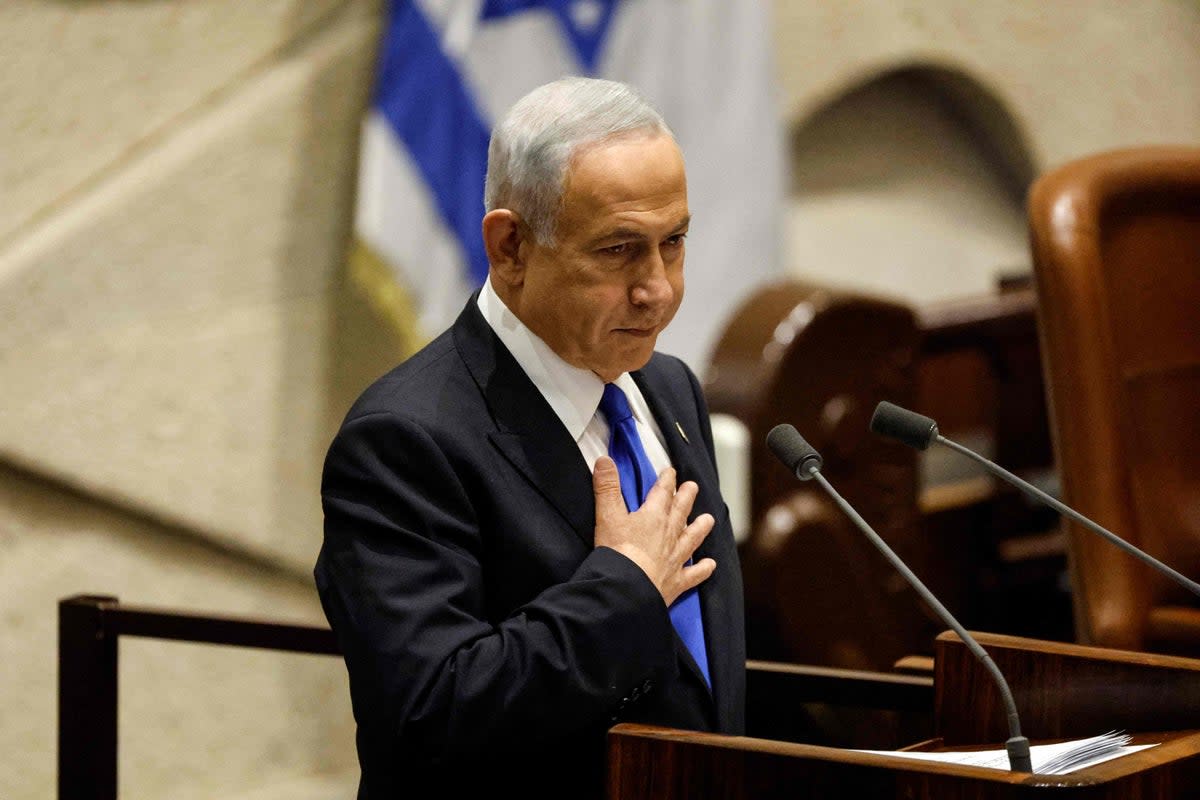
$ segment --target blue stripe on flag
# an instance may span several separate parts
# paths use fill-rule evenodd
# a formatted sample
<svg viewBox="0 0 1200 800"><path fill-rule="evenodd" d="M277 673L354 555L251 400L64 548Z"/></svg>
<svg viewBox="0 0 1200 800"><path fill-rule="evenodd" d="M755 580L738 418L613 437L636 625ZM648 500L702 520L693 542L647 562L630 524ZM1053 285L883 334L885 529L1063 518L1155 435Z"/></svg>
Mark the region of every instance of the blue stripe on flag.
<svg viewBox="0 0 1200 800"><path fill-rule="evenodd" d="M471 277L480 285L487 276L488 264L480 231L489 131L456 66L441 49L439 37L412 0L395 0L392 4L388 28L382 44L374 103L409 151L433 194L441 216L458 240L466 256ZM409 224L406 220L394 220L395 225Z"/></svg>

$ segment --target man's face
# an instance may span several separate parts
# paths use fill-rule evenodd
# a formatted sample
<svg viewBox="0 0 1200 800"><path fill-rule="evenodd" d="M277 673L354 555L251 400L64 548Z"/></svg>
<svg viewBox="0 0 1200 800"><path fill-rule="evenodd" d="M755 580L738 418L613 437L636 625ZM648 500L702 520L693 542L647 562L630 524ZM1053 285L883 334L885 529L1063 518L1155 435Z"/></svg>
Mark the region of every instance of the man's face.
<svg viewBox="0 0 1200 800"><path fill-rule="evenodd" d="M683 296L684 239L689 223L684 164L679 149L668 136L654 135L615 139L580 149L568 169L554 247L545 247L529 239L522 246L525 269L515 311L521 320L567 362L592 371L607 382L648 363L658 336L675 315Z"/></svg>

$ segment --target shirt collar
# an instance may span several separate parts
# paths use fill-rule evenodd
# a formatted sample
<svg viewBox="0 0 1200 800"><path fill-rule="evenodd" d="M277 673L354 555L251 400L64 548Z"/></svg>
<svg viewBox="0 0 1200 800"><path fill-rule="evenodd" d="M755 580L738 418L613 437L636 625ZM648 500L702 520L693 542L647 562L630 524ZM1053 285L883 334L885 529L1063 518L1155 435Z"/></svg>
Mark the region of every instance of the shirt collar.
<svg viewBox="0 0 1200 800"><path fill-rule="evenodd" d="M477 305L483 317L554 411L574 440L578 442L598 409L605 383L591 371L568 364L513 314L495 292L488 278L479 294ZM628 394L637 387L628 373L624 373L614 382Z"/></svg>

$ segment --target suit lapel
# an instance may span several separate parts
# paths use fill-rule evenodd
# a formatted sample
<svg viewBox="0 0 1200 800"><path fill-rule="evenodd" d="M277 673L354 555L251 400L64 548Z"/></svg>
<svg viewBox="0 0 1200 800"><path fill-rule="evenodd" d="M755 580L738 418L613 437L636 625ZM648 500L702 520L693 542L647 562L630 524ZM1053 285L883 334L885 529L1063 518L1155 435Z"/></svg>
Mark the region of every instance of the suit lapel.
<svg viewBox="0 0 1200 800"><path fill-rule="evenodd" d="M717 487L705 485L711 483L711 468L706 468L708 456L699 430L689 430L695 418L694 409L690 414L679 406L680 391L677 386L673 392L659 371L644 369L632 374L662 432L670 459L677 472L678 484L691 479L702 488L702 492L710 494ZM712 555L714 544L711 539L706 539L696 551L697 558ZM720 519L719 509L697 507L696 512L707 511Z"/></svg>
<svg viewBox="0 0 1200 800"><path fill-rule="evenodd" d="M681 398L690 397L690 384L671 387L662 370L646 369L632 373L661 430L679 481L694 480L702 489L693 511L693 515L704 512L711 513L719 524L723 516L723 509L704 499L719 497L714 481L714 472L708 464L708 455L700 431L694 428L698 421L693 405L690 410L681 406ZM711 556L718 562L717 572L700 586L701 613L709 657L709 670L713 685L712 698L717 707L718 717L725 717L724 699L728 699L722 688L733 684L732 667L720 644L732 634L722 571L737 567L721 550L719 533L715 529L696 550L695 559ZM681 640L676 635L676 649L697 680L704 681L699 667Z"/></svg>
<svg viewBox="0 0 1200 800"><path fill-rule="evenodd" d="M579 537L589 546L593 545L595 520L591 474L576 444L545 399L483 318L473 297L456 322L453 331L456 346L484 397L498 429L488 436L506 458L564 518Z"/></svg>

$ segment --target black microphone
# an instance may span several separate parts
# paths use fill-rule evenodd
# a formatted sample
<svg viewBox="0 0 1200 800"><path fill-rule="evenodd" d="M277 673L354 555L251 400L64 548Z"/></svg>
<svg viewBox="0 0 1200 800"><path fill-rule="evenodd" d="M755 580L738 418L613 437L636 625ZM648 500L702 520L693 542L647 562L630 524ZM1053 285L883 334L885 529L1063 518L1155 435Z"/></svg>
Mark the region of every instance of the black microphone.
<svg viewBox="0 0 1200 800"><path fill-rule="evenodd" d="M819 454L796 430L792 425L780 424L770 430L765 441L771 450L801 481L811 480L813 476L809 470L814 467L818 472L823 465L823 460Z"/></svg>
<svg viewBox="0 0 1200 800"><path fill-rule="evenodd" d="M870 423L870 429L877 434L896 439L919 450L924 450L936 442L964 455L982 465L985 469L1067 517L1101 536L1116 546L1166 575L1185 588L1200 596L1200 584L1190 579L1019 477L971 450L940 435L935 420L882 400L877 406Z"/></svg>
<svg viewBox="0 0 1200 800"><path fill-rule="evenodd" d="M957 633L969 650L992 676L1000 692L1007 716L1010 736L1006 743L1011 772L1032 772L1029 740L1021 734L1018 714L1011 691L1005 679L989 655L924 585L900 558L821 474L822 459L815 449L807 443L792 425L782 424L774 427L767 436L767 445L776 456L802 480L815 479L835 502L948 626Z"/></svg>

